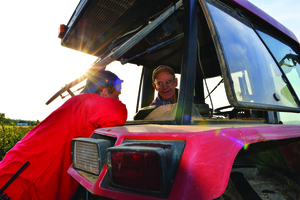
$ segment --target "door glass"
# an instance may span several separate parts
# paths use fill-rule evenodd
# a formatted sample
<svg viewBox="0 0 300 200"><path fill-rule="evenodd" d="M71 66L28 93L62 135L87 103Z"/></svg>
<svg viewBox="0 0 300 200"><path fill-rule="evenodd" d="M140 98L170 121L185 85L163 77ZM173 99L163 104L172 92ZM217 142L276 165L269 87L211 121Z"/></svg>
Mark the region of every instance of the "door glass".
<svg viewBox="0 0 300 200"><path fill-rule="evenodd" d="M229 79L231 91L227 92L227 94L233 95L233 104L246 107L260 108L273 110L278 109L288 110L290 108L297 108L296 102L282 76L282 74L276 63L260 39L251 27L247 26L247 21L238 15L235 11L217 4L218 8L211 4L207 4L216 29L218 34L221 45L227 63L226 70L230 73Z"/></svg>
<svg viewBox="0 0 300 200"><path fill-rule="evenodd" d="M300 63L300 58L298 54L289 46L271 36L270 35L259 30L257 30L260 35L272 53L290 82L298 97L300 97L300 66L299 61Z"/></svg>
<svg viewBox="0 0 300 200"><path fill-rule="evenodd" d="M266 44L272 53L282 69L292 86L298 97L299 99L300 95L300 74L299 53L296 53L296 51L292 46L285 43L274 37L262 28L257 26L257 30L259 34ZM282 121L284 125L285 124L296 124L296 125L300 124L300 115L295 113L289 113L281 112L279 113L280 117L280 121Z"/></svg>

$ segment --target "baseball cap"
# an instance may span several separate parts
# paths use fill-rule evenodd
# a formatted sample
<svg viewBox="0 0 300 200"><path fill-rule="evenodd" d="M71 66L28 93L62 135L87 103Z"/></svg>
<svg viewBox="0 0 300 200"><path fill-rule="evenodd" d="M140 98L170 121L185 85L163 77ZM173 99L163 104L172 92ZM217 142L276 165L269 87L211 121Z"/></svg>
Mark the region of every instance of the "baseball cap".
<svg viewBox="0 0 300 200"><path fill-rule="evenodd" d="M120 91L121 89L121 82L122 84L123 80L119 79L117 75L107 70L101 69L90 77L86 82L86 86L84 88L81 92L82 93L93 93L97 90L102 86L106 86L112 84L113 84L116 90Z"/></svg>
<svg viewBox="0 0 300 200"><path fill-rule="evenodd" d="M166 65L160 65L155 69L153 70L152 79L153 83L154 82L156 75L160 73L161 72L165 71L169 72L174 75L175 75L175 74L172 68Z"/></svg>

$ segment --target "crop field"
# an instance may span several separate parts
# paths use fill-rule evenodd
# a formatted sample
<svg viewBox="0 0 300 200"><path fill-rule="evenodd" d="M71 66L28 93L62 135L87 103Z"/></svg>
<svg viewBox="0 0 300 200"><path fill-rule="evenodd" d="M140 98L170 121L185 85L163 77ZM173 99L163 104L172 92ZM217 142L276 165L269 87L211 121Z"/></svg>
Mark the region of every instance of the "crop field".
<svg viewBox="0 0 300 200"><path fill-rule="evenodd" d="M2 124L1 123L0 132L0 161L4 158L5 154L19 141L34 127L32 126L20 126L12 125L14 126L9 126Z"/></svg>

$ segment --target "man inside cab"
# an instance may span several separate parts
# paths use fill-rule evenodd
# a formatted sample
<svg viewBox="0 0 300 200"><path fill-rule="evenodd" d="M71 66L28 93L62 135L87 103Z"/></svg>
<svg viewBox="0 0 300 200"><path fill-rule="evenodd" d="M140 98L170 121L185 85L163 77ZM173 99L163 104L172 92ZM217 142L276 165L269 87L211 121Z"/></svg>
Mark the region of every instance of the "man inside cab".
<svg viewBox="0 0 300 200"><path fill-rule="evenodd" d="M153 87L158 91L158 96L154 99L150 105L150 109L149 110L145 109L140 115L136 114L134 119L157 120L170 120L175 119L176 108L178 97L179 90L176 88L178 85L178 81L172 68L166 65L160 65L153 71L152 76ZM202 118L194 104L193 103L192 118L197 119ZM151 106L155 106L154 108ZM195 102L195 96L194 99Z"/></svg>
<svg viewBox="0 0 300 200"><path fill-rule="evenodd" d="M153 71L152 78L153 86L158 93L158 97L156 97L150 105L152 106L153 105L158 106L172 104L177 103L178 93L178 89L176 88L178 84L178 81L172 68L166 65L160 65Z"/></svg>

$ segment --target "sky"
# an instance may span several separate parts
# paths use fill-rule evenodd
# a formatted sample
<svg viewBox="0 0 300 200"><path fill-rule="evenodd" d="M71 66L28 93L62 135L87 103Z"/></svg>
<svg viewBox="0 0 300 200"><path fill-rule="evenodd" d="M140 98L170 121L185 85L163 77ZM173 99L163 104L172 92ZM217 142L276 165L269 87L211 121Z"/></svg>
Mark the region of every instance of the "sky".
<svg viewBox="0 0 300 200"><path fill-rule="evenodd" d="M300 22L299 24L300 16L300 11L299 13L300 7L300 1L298 0L248 0L252 3L270 15L282 24L293 32L296 36L299 41L300 39Z"/></svg>
<svg viewBox="0 0 300 200"><path fill-rule="evenodd" d="M58 28L60 24L67 24L79 1L77 0L54 0L50 1L32 0L25 1L19 0L14 1L1 1L0 6L1 31L0 32L1 43L0 66L0 113L5 113L6 118L29 120L42 120L66 101L68 97L63 99L59 98L54 101L49 105L45 104L49 98L57 92L61 87L82 75L91 65L96 59L95 57L79 52L61 46L58 36ZM300 40L300 24L298 20L300 19L300 0L251 0L251 2L262 9L295 33L296 37ZM125 88L131 88L123 84L123 89L120 98L127 105ZM122 69L125 67L120 64L115 64ZM122 73L122 75L128 74L128 69Z"/></svg>

